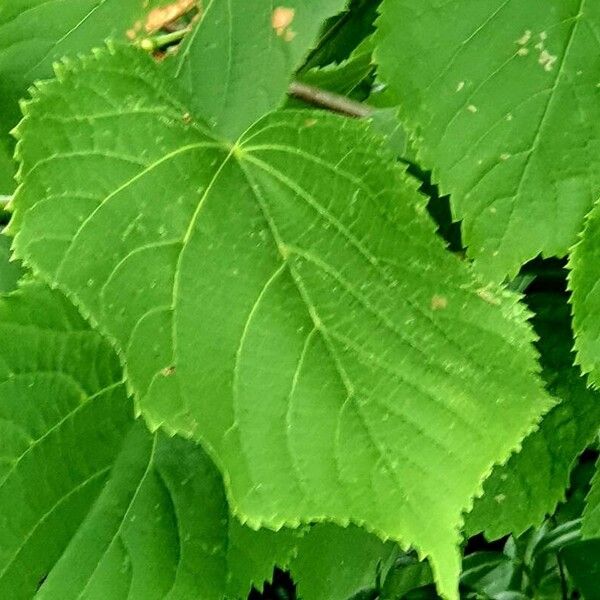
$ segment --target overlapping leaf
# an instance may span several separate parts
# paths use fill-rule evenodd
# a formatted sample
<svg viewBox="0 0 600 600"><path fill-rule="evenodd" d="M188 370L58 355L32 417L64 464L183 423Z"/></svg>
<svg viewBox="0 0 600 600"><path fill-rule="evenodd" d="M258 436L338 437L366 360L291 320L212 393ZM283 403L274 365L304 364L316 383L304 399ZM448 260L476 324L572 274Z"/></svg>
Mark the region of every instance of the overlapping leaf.
<svg viewBox="0 0 600 600"><path fill-rule="evenodd" d="M121 370L115 355L97 333L91 332L67 301L39 286L29 284L0 302L0 363L1 367L0 426L2 445L0 474L0 596L7 598L31 598L83 520L90 505L101 491L122 441L131 424L130 409L121 380Z"/></svg>
<svg viewBox="0 0 600 600"><path fill-rule="evenodd" d="M579 455L593 440L600 428L600 395L587 387L578 368L573 367L572 340L568 305L563 295L539 293L529 299L531 308L535 311L534 325L540 337L539 344L543 373L548 390L561 401L542 420L539 427L524 440L521 450L513 455L506 465L496 468L483 487L484 495L475 502L472 512L467 515L466 528L470 535L483 531L489 539L495 539L510 533L519 535L532 526L539 526L543 519L554 511L558 502L562 500L569 483L569 475Z"/></svg>
<svg viewBox="0 0 600 600"><path fill-rule="evenodd" d="M12 156L12 142L5 138L4 143L0 143L0 194L6 194L12 191L15 186L13 176L14 178L15 166L17 166L13 163Z"/></svg>
<svg viewBox="0 0 600 600"><path fill-rule="evenodd" d="M30 281L14 293L0 300L0 431L3 439L0 467L0 596L17 600L34 597L47 600L87 597L136 600L245 598L254 583L258 587L271 576L274 564L287 565L296 551L302 531L253 531L230 518L220 474L199 446L185 440L149 433L142 423L133 420L117 357L106 341L94 333L62 295Z"/></svg>
<svg viewBox="0 0 600 600"><path fill-rule="evenodd" d="M598 284L600 277L600 208L597 204L586 219L586 225L581 239L574 249L570 258L569 286L572 292L571 302L573 309L573 325L575 336L576 361L581 367L583 373L588 375L591 384L596 387L600 387L600 321L598 317L600 309L600 290Z"/></svg>
<svg viewBox="0 0 600 600"><path fill-rule="evenodd" d="M471 0L463 1L427 0L417 3L406 0L385 0L382 5L376 57L380 67L380 74L401 98L401 116L411 128L424 167L432 170L444 193L451 193L454 216L462 220L464 237L469 253L487 276L499 279L517 272L521 264L539 253L564 255L580 230L583 218L600 193L600 90L598 75L600 71L600 3L583 0Z"/></svg>
<svg viewBox="0 0 600 600"><path fill-rule="evenodd" d="M133 51L104 52L58 71L60 80L43 86L26 110L28 117L20 128L23 184L15 201L16 252L42 277L63 289L117 344L146 421L201 440L225 474L235 512L252 523L276 527L325 518L344 524L351 520L430 554L443 595L455 597L459 565L457 543L460 514L494 462L505 457L550 402L532 373L537 369L523 312L512 295L480 286L466 266L446 252L435 236L415 187L388 157L365 124L309 112L285 112L265 117L233 144L214 138L177 95L176 87L149 58Z"/></svg>
<svg viewBox="0 0 600 600"><path fill-rule="evenodd" d="M23 270L18 262L10 262L10 250L11 240L6 236L0 236L0 293L5 293L10 292L16 289L18 280L23 276Z"/></svg>
<svg viewBox="0 0 600 600"><path fill-rule="evenodd" d="M12 161L13 143L8 133L17 123L20 117L18 101L26 95L27 89L35 80L52 76L52 63L64 56L89 50L109 37L119 40L125 40L127 30L137 34L143 27L142 19L151 6L159 3L155 0L151 3L140 0L65 0L58 3L45 0L14 0L0 3L0 194L13 192L14 184L12 178L15 167Z"/></svg>
<svg viewBox="0 0 600 600"><path fill-rule="evenodd" d="M352 525L346 528L341 528L331 524L316 525L298 544L298 555L290 564L290 573L295 583L299 597L305 600L347 600L361 593L371 592L376 588L377 582L383 580L398 553L398 546L391 542L383 542L363 529Z"/></svg>
<svg viewBox="0 0 600 600"><path fill-rule="evenodd" d="M173 73L187 93L189 109L202 116L207 123L217 131L232 136L239 135L258 118L282 104L293 71L299 66L307 52L314 44L323 20L346 7L346 0L287 0L279 6L268 0L256 0L250 10L247 0L209 0L203 9L201 23L183 43L171 67Z"/></svg>
<svg viewBox="0 0 600 600"><path fill-rule="evenodd" d="M597 464L597 470L592 482L591 490L586 499L586 506L583 517L582 530L582 536L587 539L596 538L600 538L600 469Z"/></svg>

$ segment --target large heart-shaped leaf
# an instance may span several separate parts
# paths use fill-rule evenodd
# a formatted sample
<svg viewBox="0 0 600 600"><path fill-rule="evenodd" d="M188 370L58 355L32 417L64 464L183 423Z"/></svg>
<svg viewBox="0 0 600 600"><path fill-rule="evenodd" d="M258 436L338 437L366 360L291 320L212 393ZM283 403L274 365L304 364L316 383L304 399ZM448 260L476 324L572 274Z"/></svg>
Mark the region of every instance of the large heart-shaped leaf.
<svg viewBox="0 0 600 600"><path fill-rule="evenodd" d="M466 264L445 250L435 234L415 185L387 155L382 141L373 137L367 124L312 112L282 112L266 116L233 143L216 138L188 108L172 79L140 52L124 50L99 54L58 70L59 80L42 86L26 109L27 117L19 130L23 183L14 202L15 252L48 281L64 290L117 345L146 422L200 440L223 470L235 512L250 523L274 528L315 520L352 521L430 554L443 595L456 596L460 516L495 461L504 459L550 403L534 374L537 369L525 312L511 293L481 286Z"/></svg>
<svg viewBox="0 0 600 600"><path fill-rule="evenodd" d="M586 0L422 0L385 0L382 4L376 54L381 76L401 98L401 116L412 131L422 165L432 170L444 193L450 193L454 217L462 220L464 240L470 253L486 276L498 279L515 274L523 263L537 255L564 255L575 240L584 216L600 193L600 90L598 75L600 68L600 3Z"/></svg>

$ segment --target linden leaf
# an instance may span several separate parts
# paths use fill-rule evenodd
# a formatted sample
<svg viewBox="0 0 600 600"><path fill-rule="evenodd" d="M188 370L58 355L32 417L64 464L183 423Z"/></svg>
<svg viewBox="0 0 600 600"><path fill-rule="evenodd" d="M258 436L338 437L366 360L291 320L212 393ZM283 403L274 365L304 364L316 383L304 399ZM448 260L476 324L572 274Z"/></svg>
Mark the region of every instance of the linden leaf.
<svg viewBox="0 0 600 600"><path fill-rule="evenodd" d="M118 360L108 344L97 333L92 331L65 299L41 286L29 283L13 294L0 300L0 433L2 441L2 455L0 462L0 597L14 599L31 598L82 522L90 505L101 491L123 439L131 425L131 411L121 379L122 375Z"/></svg>
<svg viewBox="0 0 600 600"><path fill-rule="evenodd" d="M189 108L204 119L215 130L229 136L238 136L258 118L282 104L292 75L314 43L324 18L343 10L347 0L283 0L280 5L270 0L256 0L250 10L247 0L209 0L202 12L201 21L183 43L171 66L173 73L187 93ZM202 71L202 78L196 75Z"/></svg>
<svg viewBox="0 0 600 600"><path fill-rule="evenodd" d="M113 340L121 355L140 410L152 428L162 427L200 440L224 473L233 511L251 524L275 528L326 519L345 525L351 520L387 538L414 545L431 559L441 594L455 599L458 585L460 516L494 463L504 459L552 402L540 386L526 313L512 293L481 286L468 266L446 251L435 233L415 184L392 159L366 123L310 111L282 111L261 119L233 144L217 139L192 112L164 70L138 51L103 52L58 70L59 80L40 86L19 130L23 182L14 201L15 252L43 278L60 288Z"/></svg>
<svg viewBox="0 0 600 600"><path fill-rule="evenodd" d="M500 280L517 272L522 264L537 255L564 255L575 240L587 212L600 193L600 85L600 3L581 0L468 0L464 1L426 0L417 3L407 0L384 0L378 25L376 58L380 75L401 99L401 118L412 132L422 166L433 170L434 178L444 194L450 194L454 218L462 220L462 229L468 252L486 276Z"/></svg>

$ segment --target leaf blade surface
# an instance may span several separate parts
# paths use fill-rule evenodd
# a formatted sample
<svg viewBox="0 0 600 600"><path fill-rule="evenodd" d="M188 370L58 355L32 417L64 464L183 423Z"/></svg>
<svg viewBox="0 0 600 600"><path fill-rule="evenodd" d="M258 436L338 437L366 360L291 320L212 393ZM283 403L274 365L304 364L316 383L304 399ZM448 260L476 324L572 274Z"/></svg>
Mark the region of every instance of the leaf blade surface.
<svg viewBox="0 0 600 600"><path fill-rule="evenodd" d="M365 124L310 112L279 112L261 119L233 145L217 140L198 119L194 121L172 82L147 57L121 49L83 60L77 68L59 70L60 81L49 84L27 108L27 118L20 129L24 182L15 201L15 250L47 280L61 287L118 346L141 412L153 428L162 427L200 440L223 471L236 514L253 524L276 528L327 518L345 526L351 520L383 536L413 544L431 556L442 592L453 597L460 563L456 548L461 513L495 461L503 459L550 403L533 375L537 369L523 310L509 292L482 287L467 266L445 251L425 213L424 199ZM84 90L98 80L120 104L117 111ZM42 117L53 125L44 133L52 154L34 142ZM64 115L64 97L72 98L74 84L79 92L70 116ZM105 133L101 138L83 134L97 123ZM56 216L51 233L45 226L48 210ZM77 184L65 174L77 167ZM69 125L52 120L58 110ZM482 436L481 424L495 424Z"/></svg>
<svg viewBox="0 0 600 600"><path fill-rule="evenodd" d="M454 217L462 220L464 238L469 253L487 277L498 280L515 275L522 264L542 252L543 256L564 255L575 240L587 211L600 193L596 164L600 139L597 84L600 11L596 3L579 0L523 3L511 0L495 0L445 3L434 0L418 4L389 1L383 3L379 25L377 57L381 76L401 98L401 117L410 128L423 166L432 170L444 193L450 193ZM432 44L428 31L438 32Z"/></svg>

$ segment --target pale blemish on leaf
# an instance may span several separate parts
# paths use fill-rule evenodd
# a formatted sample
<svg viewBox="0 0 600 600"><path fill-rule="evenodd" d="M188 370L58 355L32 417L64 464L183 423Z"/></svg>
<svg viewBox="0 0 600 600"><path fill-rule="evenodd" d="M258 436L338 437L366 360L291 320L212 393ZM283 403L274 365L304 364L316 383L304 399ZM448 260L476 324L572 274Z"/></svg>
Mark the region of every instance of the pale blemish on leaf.
<svg viewBox="0 0 600 600"><path fill-rule="evenodd" d="M149 33L157 31L176 20L194 8L196 4L196 0L176 0L176 1L163 7L159 7L152 10L148 15L144 26L145 30Z"/></svg>
<svg viewBox="0 0 600 600"><path fill-rule="evenodd" d="M431 300L431 309L435 311L440 310L446 309L448 305L448 299L444 296L438 295L434 295Z"/></svg>
<svg viewBox="0 0 600 600"><path fill-rule="evenodd" d="M474 105L472 104L467 107L467 110L472 113L476 113L478 112L478 108Z"/></svg>
<svg viewBox="0 0 600 600"><path fill-rule="evenodd" d="M526 30L522 36L516 42L517 44L521 46L525 46L531 39L532 35L532 31L530 30Z"/></svg>
<svg viewBox="0 0 600 600"><path fill-rule="evenodd" d="M500 305L501 303L499 299L495 296L486 288L482 288L477 291L477 295L483 300L489 304L494 305Z"/></svg>
<svg viewBox="0 0 600 600"><path fill-rule="evenodd" d="M538 61L539 64L543 67L545 71L550 72L553 68L557 60L557 56L550 53L545 47L545 42L547 38L547 33L544 31L539 34L539 42L535 46L536 49L540 51L540 55Z"/></svg>
<svg viewBox="0 0 600 600"><path fill-rule="evenodd" d="M142 29L143 25L142 21L138 20L134 24L131 28L126 31L126 36L129 40L134 41L137 36Z"/></svg>
<svg viewBox="0 0 600 600"><path fill-rule="evenodd" d="M457 93L463 90L465 86L465 82L464 81L460 81L457 86L456 91Z"/></svg>
<svg viewBox="0 0 600 600"><path fill-rule="evenodd" d="M539 61L538 59L539 64L543 66L544 70L548 72L552 70L557 60L557 56L550 54L547 50L543 49L540 54Z"/></svg>
<svg viewBox="0 0 600 600"><path fill-rule="evenodd" d="M290 28L295 16L295 9L289 7L279 6L274 9L271 18L272 26L278 36L289 42L289 41L293 40L297 33Z"/></svg>

